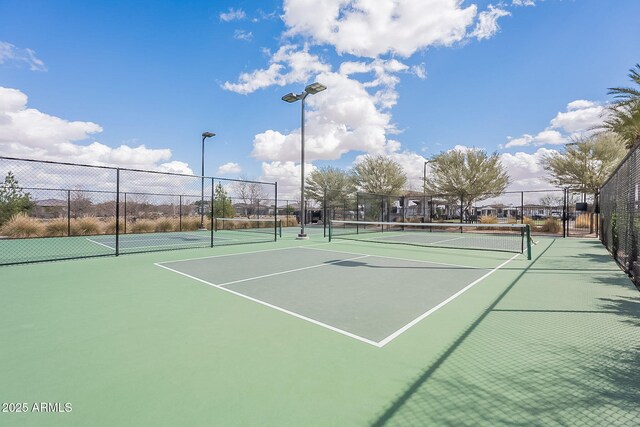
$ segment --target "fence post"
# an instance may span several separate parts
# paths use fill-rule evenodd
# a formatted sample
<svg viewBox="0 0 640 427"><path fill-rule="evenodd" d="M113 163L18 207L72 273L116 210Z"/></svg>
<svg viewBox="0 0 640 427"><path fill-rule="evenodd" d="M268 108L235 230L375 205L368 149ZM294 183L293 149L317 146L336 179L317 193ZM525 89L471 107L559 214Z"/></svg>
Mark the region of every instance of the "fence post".
<svg viewBox="0 0 640 427"><path fill-rule="evenodd" d="M126 228L127 226L127 194L125 191L124 196L124 207L123 205L124 211L124 222L123 220L124 234L128 233L127 232Z"/></svg>
<svg viewBox="0 0 640 427"><path fill-rule="evenodd" d="M182 199L182 195L179 195L179 230L181 233L182 229L182 203L183 203Z"/></svg>
<svg viewBox="0 0 640 427"><path fill-rule="evenodd" d="M278 203L278 184L279 183L275 182L274 190L275 194L274 215L274 226L275 228L274 232L275 236L274 237L274 241L277 241L278 228L278 207L277 209Z"/></svg>
<svg viewBox="0 0 640 427"><path fill-rule="evenodd" d="M525 223L524 222L524 192L521 192L521 210L520 214L521 218L521 224Z"/></svg>
<svg viewBox="0 0 640 427"><path fill-rule="evenodd" d="M116 232L115 247L115 256L119 256L119 237L120 231L119 227L120 207L120 168L116 168L116 221L115 228ZM125 220L126 222L126 217Z"/></svg>
<svg viewBox="0 0 640 427"><path fill-rule="evenodd" d="M568 229L568 202L567 198L568 194L568 190L569 189L565 188L563 194L563 238L567 238L569 234Z"/></svg>
<svg viewBox="0 0 640 427"><path fill-rule="evenodd" d="M214 187L215 189L214 182L214 178L211 178L211 195L210 216L210 247L214 247L214 228L213 224L214 218L214 208L215 198Z"/></svg>
<svg viewBox="0 0 640 427"><path fill-rule="evenodd" d="M71 236L71 205L70 196L71 190L67 190L67 236Z"/></svg>
<svg viewBox="0 0 640 427"><path fill-rule="evenodd" d="M463 223L463 214L464 200L464 196L462 193L460 196L460 223ZM461 227L461 231L462 233L462 229Z"/></svg>

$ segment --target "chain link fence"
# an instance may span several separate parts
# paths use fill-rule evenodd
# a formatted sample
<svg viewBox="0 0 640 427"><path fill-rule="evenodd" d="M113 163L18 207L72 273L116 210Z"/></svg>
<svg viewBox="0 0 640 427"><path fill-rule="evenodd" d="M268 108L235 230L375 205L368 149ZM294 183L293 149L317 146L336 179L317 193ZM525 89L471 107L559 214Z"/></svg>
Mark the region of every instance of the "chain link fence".
<svg viewBox="0 0 640 427"><path fill-rule="evenodd" d="M600 193L601 231L601 241L611 253L620 266L632 277L635 284L640 288L640 250L639 246L640 228L640 141L638 141L618 167L601 188Z"/></svg>
<svg viewBox="0 0 640 427"><path fill-rule="evenodd" d="M130 253L273 241L278 230L277 213L277 184L254 181L236 180L117 168L0 157L0 176L5 178L0 184L0 265L125 254ZM221 232L215 232L215 218L232 218Z"/></svg>
<svg viewBox="0 0 640 427"><path fill-rule="evenodd" d="M350 193L327 192L324 199L319 202L324 217L330 220L400 222L419 222L509 224L522 223L530 224L532 234L562 237L578 237L597 236L599 231L596 211L597 197L580 191L568 188L529 191L508 191L498 195L490 194L463 196L452 194L430 194L418 192L409 192L403 195L382 195L358 192Z"/></svg>

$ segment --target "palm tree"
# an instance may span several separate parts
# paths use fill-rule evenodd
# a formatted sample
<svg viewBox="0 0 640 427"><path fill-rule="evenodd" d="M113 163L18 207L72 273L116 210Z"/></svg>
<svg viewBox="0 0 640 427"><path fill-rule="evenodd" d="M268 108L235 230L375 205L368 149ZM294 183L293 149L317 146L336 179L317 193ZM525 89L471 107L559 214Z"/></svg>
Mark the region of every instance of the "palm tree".
<svg viewBox="0 0 640 427"><path fill-rule="evenodd" d="M621 140L625 142L627 148L631 148L640 138L640 64L636 64L636 66L630 70L629 77L637 87L619 87L609 88L608 94L614 96L615 100L610 106L608 110L609 114L607 118L603 123L602 128L614 132Z"/></svg>

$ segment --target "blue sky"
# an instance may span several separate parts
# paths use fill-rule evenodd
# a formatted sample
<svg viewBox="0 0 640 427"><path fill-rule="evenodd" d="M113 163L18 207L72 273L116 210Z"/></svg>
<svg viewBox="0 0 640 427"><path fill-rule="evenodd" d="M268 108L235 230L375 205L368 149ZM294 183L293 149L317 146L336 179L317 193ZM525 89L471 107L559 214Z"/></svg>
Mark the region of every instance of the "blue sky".
<svg viewBox="0 0 640 427"><path fill-rule="evenodd" d="M303 0L269 1L60 1L0 0L0 153L4 155L165 170L198 174L200 169L200 133L207 130L218 134L206 146L206 173L234 178L240 176L279 182L284 193L295 193L299 179L299 104L285 104L280 97L318 79L329 89L308 99L307 143L309 167L329 165L349 168L365 154L384 154L403 164L410 178L410 185L418 188L424 160L443 150L475 146L500 153L516 188L547 188L538 158L598 124L607 101L607 87L628 85L627 71L640 60L640 3L636 0L510 0L501 2L442 0L329 0L322 2Z"/></svg>

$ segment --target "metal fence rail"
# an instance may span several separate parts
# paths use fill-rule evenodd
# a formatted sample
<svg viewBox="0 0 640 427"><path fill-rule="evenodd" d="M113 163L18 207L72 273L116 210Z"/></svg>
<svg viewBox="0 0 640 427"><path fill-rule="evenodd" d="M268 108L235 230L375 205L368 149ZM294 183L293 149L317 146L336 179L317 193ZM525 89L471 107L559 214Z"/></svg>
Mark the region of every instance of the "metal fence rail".
<svg viewBox="0 0 640 427"><path fill-rule="evenodd" d="M640 139L605 183L600 190L601 234L601 241L611 253L620 266L631 276L636 286L640 287L640 250L639 246L640 232Z"/></svg>
<svg viewBox="0 0 640 427"><path fill-rule="evenodd" d="M231 223L224 232L216 233L212 221L217 217L260 218L264 219L277 218L277 183L228 179L129 169L4 157L0 158L0 213L0 265L126 254L131 253L272 241L276 238L277 228L273 226L273 233L250 233L246 222Z"/></svg>

